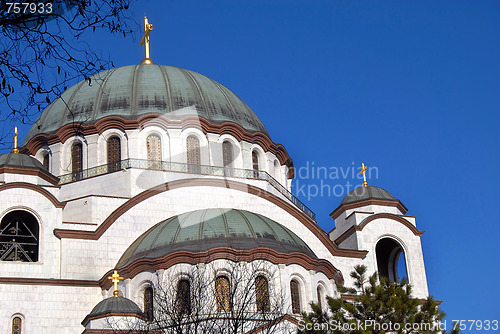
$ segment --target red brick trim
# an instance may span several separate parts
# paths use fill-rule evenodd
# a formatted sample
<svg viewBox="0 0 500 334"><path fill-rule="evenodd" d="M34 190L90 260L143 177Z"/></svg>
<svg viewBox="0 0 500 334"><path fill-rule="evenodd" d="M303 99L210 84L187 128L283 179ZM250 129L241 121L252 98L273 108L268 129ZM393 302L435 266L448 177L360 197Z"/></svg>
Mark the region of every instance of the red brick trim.
<svg viewBox="0 0 500 334"><path fill-rule="evenodd" d="M44 196L57 208L63 208L66 204L66 202L60 202L55 196L45 189L43 187L29 183L23 182L11 182L13 183L8 183L1 185L0 186L0 191L11 189L23 188L26 189L32 190L39 193Z"/></svg>
<svg viewBox="0 0 500 334"><path fill-rule="evenodd" d="M364 258L368 252L364 251L345 250L337 248L335 244L329 239L324 231L314 222L307 216L293 205L263 189L237 181L205 178L193 178L173 181L146 190L127 201L110 214L102 224L94 231L71 230L65 229L54 229L54 234L59 238L83 239L98 240L111 225L122 215L136 205L151 197L166 191L188 187L203 186L228 188L239 191L245 192L262 198L278 206L289 213L309 229L325 246L334 256L338 256L358 258Z"/></svg>
<svg viewBox="0 0 500 334"><path fill-rule="evenodd" d="M328 261L321 259L314 259L307 255L299 252L286 253L282 253L272 249L262 247L249 250L238 250L226 247L219 247L201 252L179 251L170 253L161 258L149 259L139 259L124 267L117 268L123 278L132 278L144 271L154 271L162 269L166 269L180 263L186 263L194 265L201 263L208 263L220 259L225 259L236 262L243 261L266 260L275 264L286 264L284 265L298 264L306 269L324 273L329 279L333 279L339 284L343 284L343 278L341 272ZM107 277L113 274L113 269L106 273L100 280L101 287L108 289L111 287L112 283Z"/></svg>
<svg viewBox="0 0 500 334"><path fill-rule="evenodd" d="M367 224L375 220L384 218L394 220L402 224L408 228L415 235L419 237L423 235L424 231L419 231L416 227L403 217L398 215L387 213L378 213L364 219L362 224L353 226L348 229L343 233L335 240L335 244L338 245L347 239L351 235L356 231L361 231L365 228Z"/></svg>

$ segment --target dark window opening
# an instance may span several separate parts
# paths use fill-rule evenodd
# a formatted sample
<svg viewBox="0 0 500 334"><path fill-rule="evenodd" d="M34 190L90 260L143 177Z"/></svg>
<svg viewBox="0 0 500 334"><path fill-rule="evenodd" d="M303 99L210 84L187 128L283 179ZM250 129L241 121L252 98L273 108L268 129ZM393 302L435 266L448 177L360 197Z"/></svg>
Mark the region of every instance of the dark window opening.
<svg viewBox="0 0 500 334"><path fill-rule="evenodd" d="M37 219L29 212L19 210L8 213L2 220L0 224L0 261L37 262L39 257L39 225Z"/></svg>
<svg viewBox="0 0 500 334"><path fill-rule="evenodd" d="M292 313L297 314L301 312L300 297L299 285L297 281L293 279L290 283L291 296L292 308Z"/></svg>
<svg viewBox="0 0 500 334"><path fill-rule="evenodd" d="M150 321L153 319L153 291L152 287L149 287L144 290L144 314L147 320Z"/></svg>
<svg viewBox="0 0 500 334"><path fill-rule="evenodd" d="M377 267L379 275L387 278L392 282L399 282L403 277L407 278L407 274L404 251L400 244L391 238L383 238L377 243L376 248Z"/></svg>
<svg viewBox="0 0 500 334"><path fill-rule="evenodd" d="M48 153L43 156L42 164L44 168L48 171L50 171L50 157Z"/></svg>
<svg viewBox="0 0 500 334"><path fill-rule="evenodd" d="M257 311L260 312L269 312L270 310L269 291L268 283L267 279L263 276L259 276L255 278L256 300Z"/></svg>
<svg viewBox="0 0 500 334"><path fill-rule="evenodd" d="M83 148L82 143L78 142L74 144L73 144L71 152L72 166L72 171L73 179L74 181L82 179L83 175L82 170L83 172Z"/></svg>
<svg viewBox="0 0 500 334"><path fill-rule="evenodd" d="M176 298L177 308L180 315L186 315L191 313L191 309L190 288L190 284L189 280L185 279L178 281L177 290L177 294Z"/></svg>
<svg viewBox="0 0 500 334"><path fill-rule="evenodd" d="M112 136L114 137L109 138L107 142L107 156L108 172L111 172L116 171L121 169L121 145L120 138L116 136Z"/></svg>

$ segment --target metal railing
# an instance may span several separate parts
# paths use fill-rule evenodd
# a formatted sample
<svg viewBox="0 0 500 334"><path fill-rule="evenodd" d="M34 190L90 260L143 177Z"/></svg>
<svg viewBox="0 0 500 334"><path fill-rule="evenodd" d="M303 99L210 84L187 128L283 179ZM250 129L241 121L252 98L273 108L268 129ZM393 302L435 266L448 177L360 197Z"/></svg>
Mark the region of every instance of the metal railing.
<svg viewBox="0 0 500 334"><path fill-rule="evenodd" d="M58 184L64 184L89 178L121 170L125 170L131 168L181 173L200 175L240 178L259 180L265 180L303 212L311 219L315 222L315 213L304 204L296 197L270 175L264 171L203 165L195 165L184 163L158 161L135 159L126 159L118 162L102 165L80 171L62 175Z"/></svg>

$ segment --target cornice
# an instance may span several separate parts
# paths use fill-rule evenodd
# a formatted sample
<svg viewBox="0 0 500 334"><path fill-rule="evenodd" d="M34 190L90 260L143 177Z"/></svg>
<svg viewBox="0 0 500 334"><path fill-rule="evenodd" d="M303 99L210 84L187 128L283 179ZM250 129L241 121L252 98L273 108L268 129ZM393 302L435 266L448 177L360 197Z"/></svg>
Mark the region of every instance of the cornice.
<svg viewBox="0 0 500 334"><path fill-rule="evenodd" d="M391 207L395 207L399 210L405 215L408 210L401 201L397 200L390 200L372 199L368 199L370 200L365 200L352 203L344 204L339 205L330 215L334 220L338 218L341 214L347 210L349 210L365 206L374 205L386 206Z"/></svg>
<svg viewBox="0 0 500 334"><path fill-rule="evenodd" d="M60 179L46 171L44 171L39 169L31 168L20 167L8 166L4 166L0 167L0 174L5 173L26 175L37 176L50 183L53 185L58 185Z"/></svg>
<svg viewBox="0 0 500 334"><path fill-rule="evenodd" d="M161 258L151 259L139 259L124 267L116 268L124 278L132 278L144 271L154 271L162 269L167 269L179 263L187 263L193 265L201 263L209 263L215 260L224 259L236 262L245 261L250 262L256 260L266 260L272 263L289 265L294 264L300 265L306 269L324 273L329 279L333 279L339 284L343 284L343 278L341 272L328 261L321 259L315 259L303 253L298 252L284 253L279 252L270 248L262 247L246 250L239 250L227 247L219 247L201 252L179 251L170 253ZM108 278L113 272L114 269L106 273L100 280L100 284L103 289L110 289L112 282Z"/></svg>

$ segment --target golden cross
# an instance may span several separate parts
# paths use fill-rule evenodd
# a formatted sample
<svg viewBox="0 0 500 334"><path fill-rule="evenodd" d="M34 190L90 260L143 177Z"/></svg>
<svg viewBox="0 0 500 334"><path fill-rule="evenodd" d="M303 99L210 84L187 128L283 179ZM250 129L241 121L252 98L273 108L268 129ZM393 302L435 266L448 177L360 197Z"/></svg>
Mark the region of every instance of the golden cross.
<svg viewBox="0 0 500 334"><path fill-rule="evenodd" d="M14 144L14 149L11 151L14 153L19 153L19 151L17 147L17 141L18 131L17 127L15 127Z"/></svg>
<svg viewBox="0 0 500 334"><path fill-rule="evenodd" d="M114 297L118 297L119 295L118 288L118 284L120 281L121 280L125 279L119 275L116 269L114 271L113 275L108 277L114 284L114 288L113 295Z"/></svg>
<svg viewBox="0 0 500 334"><path fill-rule="evenodd" d="M150 58L149 49L149 35L153 28L153 25L148 23L148 20L146 16L144 18L144 27L143 34L140 41L140 45L144 45L145 51L145 57L141 62L141 64L153 64L153 62Z"/></svg>
<svg viewBox="0 0 500 334"><path fill-rule="evenodd" d="M366 180L366 174L367 166L364 165L364 163L362 163L362 167L360 173L361 174L363 174L363 180L364 180L362 184L364 188L368 186L368 184Z"/></svg>

